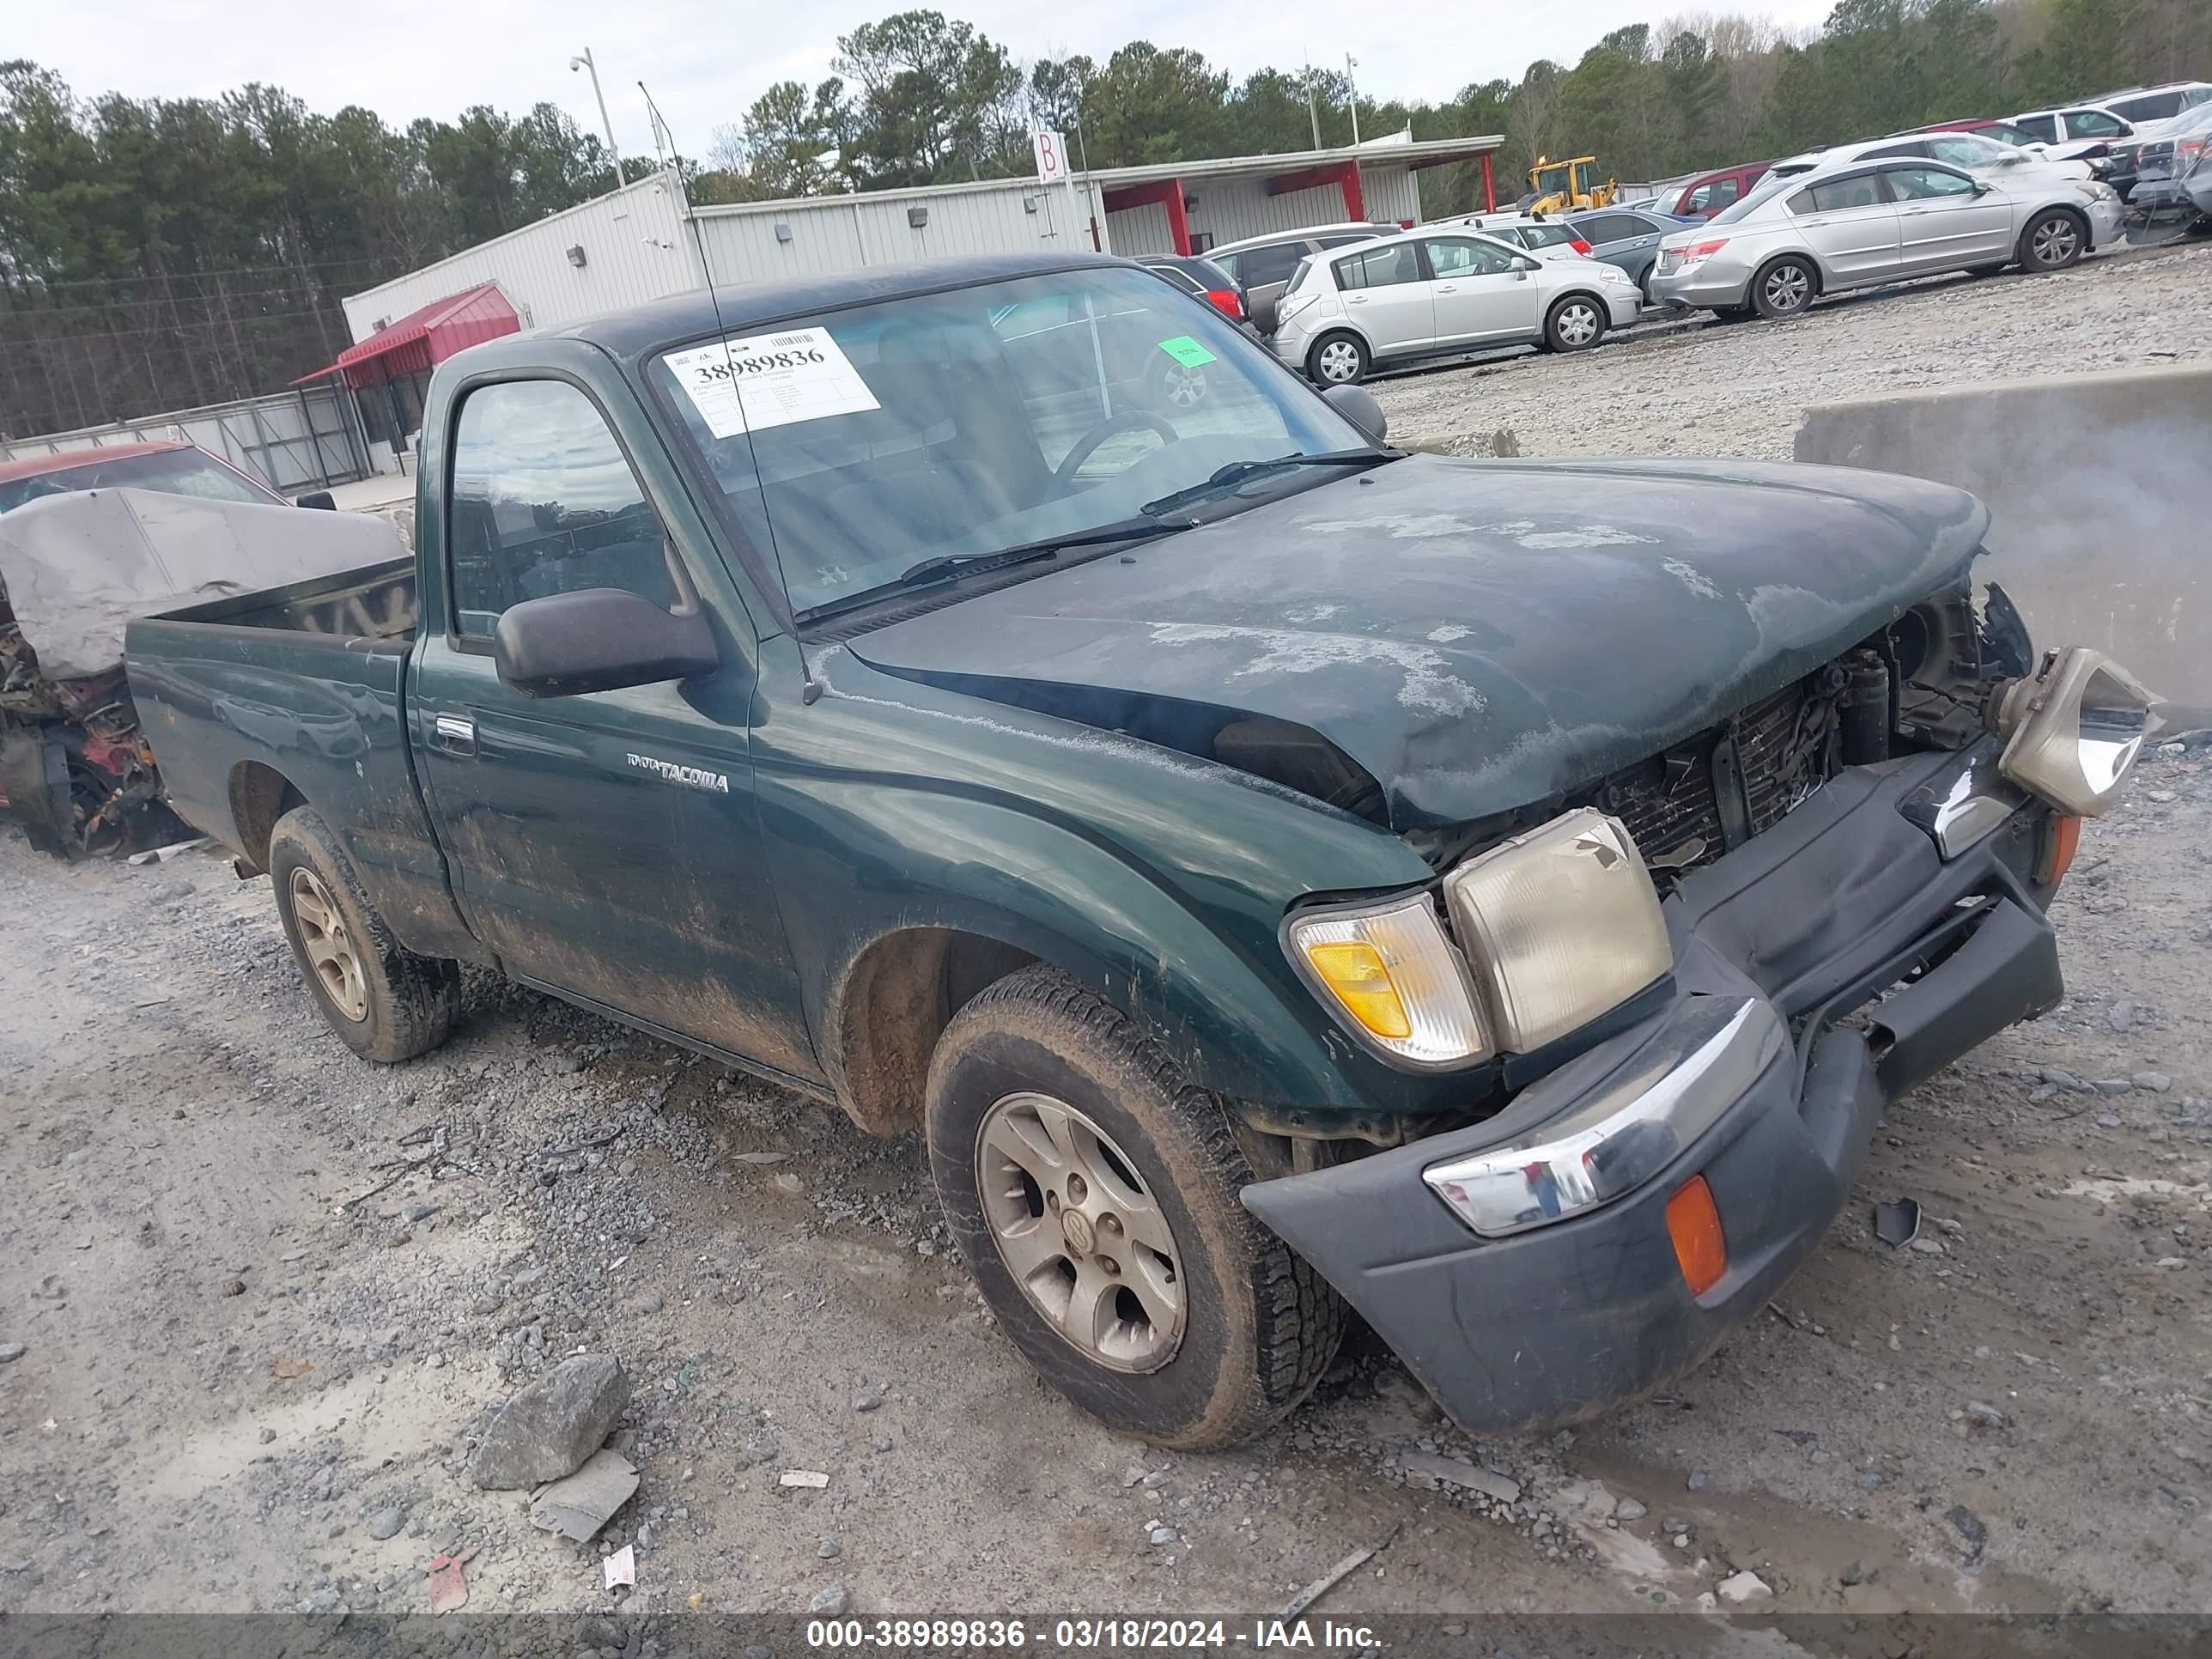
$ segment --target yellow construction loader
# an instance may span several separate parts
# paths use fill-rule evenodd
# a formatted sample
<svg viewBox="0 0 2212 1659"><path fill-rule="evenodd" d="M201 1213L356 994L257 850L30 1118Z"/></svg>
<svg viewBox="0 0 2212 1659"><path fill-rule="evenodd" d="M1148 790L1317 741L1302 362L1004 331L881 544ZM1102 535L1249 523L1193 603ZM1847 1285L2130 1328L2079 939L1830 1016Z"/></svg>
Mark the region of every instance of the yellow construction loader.
<svg viewBox="0 0 2212 1659"><path fill-rule="evenodd" d="M1601 184L1595 182L1596 156L1588 155L1557 161L1540 155L1527 176L1534 198L1524 210L1532 216L1601 209L1613 204L1618 193L1617 181L1610 179Z"/></svg>

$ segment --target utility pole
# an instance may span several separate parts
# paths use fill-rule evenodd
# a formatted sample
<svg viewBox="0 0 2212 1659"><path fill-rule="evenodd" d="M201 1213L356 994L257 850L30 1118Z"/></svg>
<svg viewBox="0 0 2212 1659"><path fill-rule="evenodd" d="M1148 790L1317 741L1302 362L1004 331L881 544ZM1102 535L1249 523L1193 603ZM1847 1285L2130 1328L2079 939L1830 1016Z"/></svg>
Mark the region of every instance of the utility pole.
<svg viewBox="0 0 2212 1659"><path fill-rule="evenodd" d="M1317 151L1322 148L1318 123L1317 105L1316 98L1316 76L1309 58L1305 68L1304 84L1311 127L1312 148Z"/></svg>
<svg viewBox="0 0 2212 1659"><path fill-rule="evenodd" d="M1346 58L1347 75L1347 88L1351 121L1352 146L1357 149L1360 142L1358 120L1356 85L1353 79L1353 73L1358 61L1348 52Z"/></svg>
<svg viewBox="0 0 2212 1659"><path fill-rule="evenodd" d="M571 70L583 70L589 74L602 119L603 127L609 146L618 188L626 185L627 180L597 73L592 51L587 47L580 56L573 56L568 62Z"/></svg>

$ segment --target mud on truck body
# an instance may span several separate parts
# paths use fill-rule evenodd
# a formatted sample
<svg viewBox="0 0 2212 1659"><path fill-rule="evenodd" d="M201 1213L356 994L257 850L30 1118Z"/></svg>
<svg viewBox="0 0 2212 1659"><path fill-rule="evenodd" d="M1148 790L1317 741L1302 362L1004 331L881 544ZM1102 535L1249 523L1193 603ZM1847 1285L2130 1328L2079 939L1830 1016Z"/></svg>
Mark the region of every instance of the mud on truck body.
<svg viewBox="0 0 2212 1659"><path fill-rule="evenodd" d="M1987 514L1954 489L1844 469L1687 461L1492 463L1399 454L1362 390L1316 392L1211 310L1114 259L1036 257L952 261L685 298L467 350L436 371L422 449L415 562L135 622L128 662L177 809L271 878L278 915L328 1027L366 1058L401 1061L446 1038L471 962L838 1104L868 1131L924 1133L947 1224L1000 1324L1043 1376L1098 1418L1164 1446L1218 1446L1279 1419L1321 1377L1353 1306L1462 1425L1479 1430L1585 1416L1662 1383L1761 1307L1842 1208L1881 1111L1944 1063L2063 994L2048 906L2086 816L2111 804L2154 721L2142 689L2094 651L2036 652L2003 595L1972 587ZM420 624L304 633L301 605L404 583ZM208 716L214 689L243 672L321 740ZM1147 399L1147 351L1194 372L1203 393L1169 409Z"/></svg>

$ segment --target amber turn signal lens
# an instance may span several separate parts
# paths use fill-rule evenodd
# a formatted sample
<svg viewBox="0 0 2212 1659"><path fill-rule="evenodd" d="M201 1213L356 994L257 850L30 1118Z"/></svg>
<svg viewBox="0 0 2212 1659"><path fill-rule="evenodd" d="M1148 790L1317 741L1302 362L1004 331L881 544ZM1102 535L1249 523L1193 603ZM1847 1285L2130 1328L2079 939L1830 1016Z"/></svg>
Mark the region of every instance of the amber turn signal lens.
<svg viewBox="0 0 2212 1659"><path fill-rule="evenodd" d="M2046 826L2043 854L2038 877L2040 884L2055 887L2067 872L2077 854L2083 821L2079 816L2061 815L2054 817Z"/></svg>
<svg viewBox="0 0 2212 1659"><path fill-rule="evenodd" d="M1693 1295L1701 1296L1721 1279L1727 1269L1726 1247L1720 1218L1707 1182L1700 1175L1686 1182L1668 1200L1666 1212L1668 1227L1682 1273Z"/></svg>

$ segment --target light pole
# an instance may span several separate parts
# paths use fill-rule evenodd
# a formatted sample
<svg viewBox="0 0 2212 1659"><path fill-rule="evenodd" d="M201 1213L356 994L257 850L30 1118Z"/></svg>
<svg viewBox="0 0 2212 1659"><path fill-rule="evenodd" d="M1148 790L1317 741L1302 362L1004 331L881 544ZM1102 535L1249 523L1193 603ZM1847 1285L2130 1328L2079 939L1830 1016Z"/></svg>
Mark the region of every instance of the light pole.
<svg viewBox="0 0 2212 1659"><path fill-rule="evenodd" d="M626 179L591 51L588 47L579 56L572 56L568 64L572 72L580 70L586 71L590 76L617 176L618 188L626 185Z"/></svg>
<svg viewBox="0 0 2212 1659"><path fill-rule="evenodd" d="M1352 146L1356 149L1360 143L1358 120L1356 85L1352 77L1357 60L1348 52L1346 57L1347 73L1347 88L1351 121Z"/></svg>

